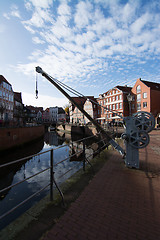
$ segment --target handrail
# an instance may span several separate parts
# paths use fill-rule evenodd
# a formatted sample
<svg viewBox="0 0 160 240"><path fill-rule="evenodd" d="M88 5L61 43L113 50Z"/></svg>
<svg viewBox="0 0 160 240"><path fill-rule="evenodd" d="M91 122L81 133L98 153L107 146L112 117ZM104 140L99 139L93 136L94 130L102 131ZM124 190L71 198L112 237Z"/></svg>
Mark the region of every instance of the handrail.
<svg viewBox="0 0 160 240"><path fill-rule="evenodd" d="M81 149L75 153L55 164L53 164L54 160L54 151L55 151L63 147L69 146L69 145L65 144L61 146L54 148L35 154L7 163L0 165L0 169L8 166L11 165L22 162L22 163L28 159L31 159L32 157L39 156L48 152L50 152L50 166L16 183L12 184L11 185L0 190L0 194L6 191L11 189L16 186L32 178L49 170L50 168L50 182L45 186L38 191L33 194L24 200L8 211L0 216L0 220L1 219L5 217L34 197L45 189L50 186L50 200L53 200L53 183L54 183L58 190L62 198L62 202L64 203L63 193L62 193L57 184L54 177L55 169L54 169L56 166L69 159L80 153L84 153L83 156L84 157L83 162L83 169L85 172L85 166L84 168L85 162L87 162L92 166L88 159L87 158L94 154L94 153L99 152L101 148L104 148L107 144L104 143L105 139L100 139L102 140L95 142L98 143L103 142L103 146L100 148L99 148L86 158L85 155L85 149L86 151L85 144L84 144L86 140L93 138L94 138L98 135L94 135L72 142L70 142L70 146L73 142L74 143L83 142L83 149ZM74 169L74 168L75 167L71 168L57 178L59 179L66 174ZM88 149L90 148L89 146Z"/></svg>

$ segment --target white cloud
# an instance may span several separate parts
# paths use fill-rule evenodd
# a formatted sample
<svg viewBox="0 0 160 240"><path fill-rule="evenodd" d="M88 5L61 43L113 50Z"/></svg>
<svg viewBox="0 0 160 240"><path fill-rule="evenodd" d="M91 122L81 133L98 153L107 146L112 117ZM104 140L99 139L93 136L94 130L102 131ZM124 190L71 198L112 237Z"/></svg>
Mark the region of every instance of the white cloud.
<svg viewBox="0 0 160 240"><path fill-rule="evenodd" d="M25 4L27 8L31 8L31 3L34 7L39 8L50 8L48 7L52 6L53 2L52 0L25 0Z"/></svg>
<svg viewBox="0 0 160 240"><path fill-rule="evenodd" d="M12 8L10 15L14 17L21 18L21 16L17 6L16 5L12 5L12 6L11 10Z"/></svg>
<svg viewBox="0 0 160 240"><path fill-rule="evenodd" d="M4 13L3 16L7 19L9 20L10 18L10 14Z"/></svg>
<svg viewBox="0 0 160 240"><path fill-rule="evenodd" d="M75 23L77 28L85 28L89 23L90 19L92 19L92 13L91 15L92 8L92 4L90 2L86 1L86 2L81 1L77 4L76 8L76 12L74 18Z"/></svg>
<svg viewBox="0 0 160 240"><path fill-rule="evenodd" d="M137 19L136 20L131 26L131 31L135 34L140 34L147 23L148 26L151 20L151 15L147 13L146 13L144 14L140 17Z"/></svg>
<svg viewBox="0 0 160 240"><path fill-rule="evenodd" d="M35 44L41 44L46 43L44 41L37 37L33 37L32 39Z"/></svg>
<svg viewBox="0 0 160 240"><path fill-rule="evenodd" d="M6 19L10 20L11 17L16 17L20 19L21 19L21 16L18 8L17 5L13 4L10 9L12 9L7 13L3 13L3 15Z"/></svg>
<svg viewBox="0 0 160 240"><path fill-rule="evenodd" d="M77 82L81 79L92 78L93 74L101 71L102 75L107 72L113 72L116 68L111 62L111 57L114 57L116 63L119 61L125 65L128 60L133 63L137 62L137 58L143 58L148 52L147 57L151 59L153 56L148 54L159 54L160 50L160 45L159 41L160 37L160 18L157 13L152 13L149 8L143 9L142 14L139 8L140 4L139 1L129 1L125 4L118 1L103 0L87 1L79 1L75 3L73 9L70 1L61 1L59 5L53 5L55 1L34 0L30 0L26 2L26 8L30 11L31 15L28 19L22 22L25 28L33 34L32 39L34 43L39 44L46 43L41 46L41 50L37 48L32 52L28 58L30 62L26 64L21 64L17 65L18 71L22 71L26 74L30 74L36 65L40 65L50 74L60 80L66 81ZM54 11L49 7L54 6ZM108 68L111 63L112 69ZM103 61L106 64L104 68ZM56 12L54 16L52 12ZM128 56L132 57L130 60Z"/></svg>
<svg viewBox="0 0 160 240"><path fill-rule="evenodd" d="M61 97L63 98L57 98L46 95L40 95L39 93L38 99L36 99L34 94L29 93L25 92L22 93L22 98L23 104L28 105L36 106L39 107L43 107L44 109L48 107L56 107L54 106L62 107L66 105L67 103L68 105L68 99L64 97L65 98Z"/></svg>

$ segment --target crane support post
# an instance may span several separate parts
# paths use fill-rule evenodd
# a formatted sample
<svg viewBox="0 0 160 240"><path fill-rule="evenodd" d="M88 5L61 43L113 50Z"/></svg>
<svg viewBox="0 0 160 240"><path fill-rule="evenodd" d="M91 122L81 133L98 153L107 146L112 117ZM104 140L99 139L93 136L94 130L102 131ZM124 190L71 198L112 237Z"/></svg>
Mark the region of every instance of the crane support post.
<svg viewBox="0 0 160 240"><path fill-rule="evenodd" d="M74 100L71 96L58 85L55 81L57 79L55 79L47 74L47 73L43 71L41 67L37 66L36 69L37 72L41 74L63 94L66 97L87 117L96 127L100 132L104 134L109 144L112 145L123 157L125 154L125 152L123 148L121 148L121 146L115 142L113 138L96 122L80 105L76 102Z"/></svg>

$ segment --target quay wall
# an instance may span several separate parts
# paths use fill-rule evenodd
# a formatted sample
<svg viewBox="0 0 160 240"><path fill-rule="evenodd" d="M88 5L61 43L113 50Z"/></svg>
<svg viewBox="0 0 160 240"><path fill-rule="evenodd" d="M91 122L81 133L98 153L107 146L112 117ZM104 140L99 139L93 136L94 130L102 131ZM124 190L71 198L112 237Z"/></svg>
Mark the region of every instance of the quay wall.
<svg viewBox="0 0 160 240"><path fill-rule="evenodd" d="M64 125L60 125L56 128L60 131L69 132L71 132L75 134L79 134L83 135L81 134L90 135L95 135L97 133L97 129L93 126L81 126L66 124Z"/></svg>
<svg viewBox="0 0 160 240"><path fill-rule="evenodd" d="M42 125L38 126L25 127L13 128L0 128L0 151L6 150L15 147L17 147L31 141L35 140L44 135L45 131L44 126Z"/></svg>

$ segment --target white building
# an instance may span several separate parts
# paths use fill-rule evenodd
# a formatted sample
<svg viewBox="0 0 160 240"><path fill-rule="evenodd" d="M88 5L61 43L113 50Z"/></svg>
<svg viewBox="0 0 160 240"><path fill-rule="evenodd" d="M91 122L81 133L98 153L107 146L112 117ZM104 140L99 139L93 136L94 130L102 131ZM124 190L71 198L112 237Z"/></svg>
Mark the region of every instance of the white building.
<svg viewBox="0 0 160 240"><path fill-rule="evenodd" d="M49 121L52 122L57 122L61 121L62 122L63 120L63 123L66 119L66 115L64 109L61 107L57 107L57 106L55 107L50 107L49 110Z"/></svg>
<svg viewBox="0 0 160 240"><path fill-rule="evenodd" d="M57 106L55 107L50 107L49 110L49 121L52 122L57 122L58 120L58 107Z"/></svg>

